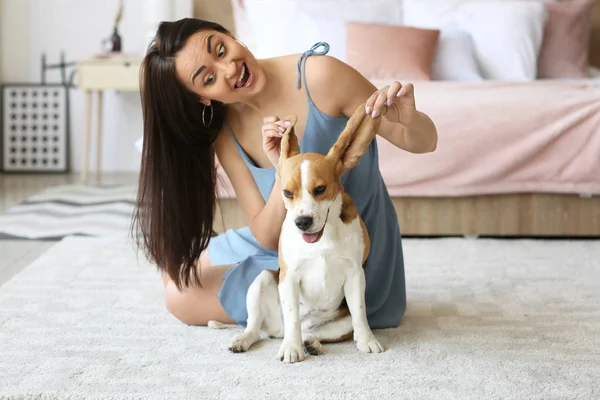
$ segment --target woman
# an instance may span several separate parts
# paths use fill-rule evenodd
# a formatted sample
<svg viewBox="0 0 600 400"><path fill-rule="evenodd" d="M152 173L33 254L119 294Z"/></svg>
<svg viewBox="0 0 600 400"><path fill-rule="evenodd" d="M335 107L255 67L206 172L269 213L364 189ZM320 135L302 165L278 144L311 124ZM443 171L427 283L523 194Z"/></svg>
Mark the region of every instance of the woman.
<svg viewBox="0 0 600 400"><path fill-rule="evenodd" d="M193 325L206 325L209 320L246 325L245 296L249 285L262 269L277 269L277 243L285 211L274 168L278 161L280 138L284 123L277 116L298 114L296 131L302 152L326 153L344 128L349 117L364 102L373 117L384 115L378 134L400 148L413 153L431 152L436 148L437 136L435 126L425 114L416 110L412 85L395 82L379 91L353 68L326 54L329 45L320 43L303 54L256 60L249 50L219 24L195 19L185 19L174 22L162 22L143 62L141 80L144 132L138 203L135 220L146 253L162 272L168 310L181 321ZM397 326L404 312L406 302L402 245L396 214L378 168L377 144L374 139L360 164L343 177L344 188L354 199L371 237L371 252L365 268L367 313L372 329ZM216 197L215 154L230 180L249 223L247 227L212 236Z"/></svg>

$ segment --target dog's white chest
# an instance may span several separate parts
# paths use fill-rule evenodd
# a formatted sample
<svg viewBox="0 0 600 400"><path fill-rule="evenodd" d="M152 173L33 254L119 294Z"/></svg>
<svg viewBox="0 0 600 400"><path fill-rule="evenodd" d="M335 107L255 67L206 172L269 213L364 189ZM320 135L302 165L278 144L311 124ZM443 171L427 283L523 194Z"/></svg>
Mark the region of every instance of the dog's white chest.
<svg viewBox="0 0 600 400"><path fill-rule="evenodd" d="M301 309L326 312L337 310L344 296L343 286L349 272L354 269L362 268L362 259L365 245L360 221L356 219L348 224L338 223L332 223L326 228L320 241L316 243L307 243L302 240L301 236L290 227L283 226L284 233L282 237L282 250L288 270L288 275L292 276L299 281ZM286 234L286 229L290 230L290 234Z"/></svg>
<svg viewBox="0 0 600 400"><path fill-rule="evenodd" d="M336 309L343 298L343 286L347 271L351 266L351 260L341 258L334 256L321 256L302 263L298 268L302 271L299 282L301 303L314 310L323 310Z"/></svg>

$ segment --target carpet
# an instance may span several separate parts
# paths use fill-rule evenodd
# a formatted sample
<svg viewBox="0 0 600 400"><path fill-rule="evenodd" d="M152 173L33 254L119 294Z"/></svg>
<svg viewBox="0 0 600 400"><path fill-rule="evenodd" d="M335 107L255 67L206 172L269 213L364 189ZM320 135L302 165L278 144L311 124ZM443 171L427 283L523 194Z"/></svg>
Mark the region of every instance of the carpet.
<svg viewBox="0 0 600 400"><path fill-rule="evenodd" d="M52 240L57 241L67 236L102 236L125 235L130 226L136 197L136 185L100 185L96 186L75 184L52 187L28 198L23 202L10 208L0 215L0 239L15 239Z"/></svg>
<svg viewBox="0 0 600 400"><path fill-rule="evenodd" d="M454 238L404 240L409 306L399 328L374 331L386 348L386 352L378 355L359 353L352 342L327 345L323 356L310 356L303 362L288 366L275 359L280 340L264 340L246 354L230 354L225 347L234 331L185 326L165 311L159 274L122 239L72 237L63 239L0 289L0 398L29 399L116 398L173 399L488 399L587 399L600 398L600 243L596 241L473 240Z"/></svg>

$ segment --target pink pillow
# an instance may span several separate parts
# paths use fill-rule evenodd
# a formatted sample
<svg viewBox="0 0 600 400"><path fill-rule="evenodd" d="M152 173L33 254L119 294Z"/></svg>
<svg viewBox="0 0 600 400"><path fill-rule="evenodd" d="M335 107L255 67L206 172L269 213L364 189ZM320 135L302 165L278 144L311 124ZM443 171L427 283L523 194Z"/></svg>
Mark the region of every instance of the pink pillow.
<svg viewBox="0 0 600 400"><path fill-rule="evenodd" d="M590 76L588 69L589 50L592 26L592 10L595 4L595 0L571 0L545 3L548 11L548 17L544 32L544 37L538 60L538 77L547 79L558 78L586 78Z"/></svg>
<svg viewBox="0 0 600 400"><path fill-rule="evenodd" d="M351 22L346 22L346 47L347 63L356 69L367 78L401 80L431 80L433 60L440 33L439 29L426 29L404 26Z"/></svg>

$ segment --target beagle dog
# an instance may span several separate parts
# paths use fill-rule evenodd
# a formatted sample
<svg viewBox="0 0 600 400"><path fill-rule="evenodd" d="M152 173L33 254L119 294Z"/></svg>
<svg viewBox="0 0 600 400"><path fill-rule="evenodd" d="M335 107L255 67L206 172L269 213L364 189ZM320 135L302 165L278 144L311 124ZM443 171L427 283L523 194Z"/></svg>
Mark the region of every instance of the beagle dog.
<svg viewBox="0 0 600 400"><path fill-rule="evenodd" d="M294 129L297 117L289 115L286 119L292 122L282 136L280 161L276 172L287 212L280 234L278 258L279 271L264 270L252 283L247 294L248 321L244 331L233 338L228 347L231 352L245 352L259 339L262 331L272 338L284 338L277 356L282 362L289 363L304 361L306 353L316 355L323 353L322 343L339 342L353 337L359 351L370 353L381 353L383 348L368 325L365 303L365 276L363 267L370 250L369 235L352 199L344 190L341 181L342 174L357 165L375 136L381 122L381 117L373 118L365 113L365 104L361 104L351 118L337 141L326 155L300 152Z"/></svg>

